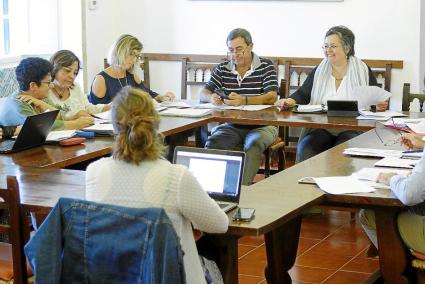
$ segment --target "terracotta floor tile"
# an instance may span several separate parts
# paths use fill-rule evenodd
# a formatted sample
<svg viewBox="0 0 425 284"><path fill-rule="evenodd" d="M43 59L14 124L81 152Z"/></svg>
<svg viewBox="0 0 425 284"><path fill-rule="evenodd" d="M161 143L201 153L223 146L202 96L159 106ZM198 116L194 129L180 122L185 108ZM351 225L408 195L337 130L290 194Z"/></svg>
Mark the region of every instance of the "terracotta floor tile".
<svg viewBox="0 0 425 284"><path fill-rule="evenodd" d="M326 284L349 284L354 283L352 284L358 283L362 283L366 280L371 276L371 274L352 272L339 271L323 282L321 283Z"/></svg>
<svg viewBox="0 0 425 284"><path fill-rule="evenodd" d="M313 283L320 283L334 273L334 271L333 270L317 268L295 266L294 265L289 272L290 275L293 280L302 282Z"/></svg>
<svg viewBox="0 0 425 284"><path fill-rule="evenodd" d="M357 272L368 273L373 273L379 269L379 259L375 258L356 257L342 267L340 270L345 271Z"/></svg>
<svg viewBox="0 0 425 284"><path fill-rule="evenodd" d="M300 255L321 241L319 239L315 239L305 238L300 237L299 240L298 246L297 255Z"/></svg>
<svg viewBox="0 0 425 284"><path fill-rule="evenodd" d="M338 256L330 254L320 254L309 252L307 252L301 256L297 258L296 263L297 266L320 268L330 269L335 271L344 266L351 258L347 256Z"/></svg>
<svg viewBox="0 0 425 284"><path fill-rule="evenodd" d="M266 253L264 244L250 252L240 259L238 263L239 263L238 269L240 274L253 276L264 277L264 269L267 263Z"/></svg>
<svg viewBox="0 0 425 284"><path fill-rule="evenodd" d="M368 245L360 242L353 243L347 242L343 242L331 240L330 241L324 240L311 249L310 252L325 255L344 256L353 257L363 251Z"/></svg>
<svg viewBox="0 0 425 284"><path fill-rule="evenodd" d="M336 240L346 242L358 242L360 241L365 243L369 243L369 240L367 236L364 232L362 228L357 226L354 224L347 224L341 227L325 239L328 240Z"/></svg>
<svg viewBox="0 0 425 284"><path fill-rule="evenodd" d="M238 240L238 244L248 245L255 246L259 246L263 244L264 242L264 236L262 235L260 236L245 236L241 238Z"/></svg>
<svg viewBox="0 0 425 284"><path fill-rule="evenodd" d="M260 277L247 275L239 274L238 277L238 283L241 284L258 284L263 282L264 281L265 281L264 277Z"/></svg>
<svg viewBox="0 0 425 284"><path fill-rule="evenodd" d="M239 259L252 250L256 248L256 246L252 246L244 245L239 244L238 247L238 257Z"/></svg>

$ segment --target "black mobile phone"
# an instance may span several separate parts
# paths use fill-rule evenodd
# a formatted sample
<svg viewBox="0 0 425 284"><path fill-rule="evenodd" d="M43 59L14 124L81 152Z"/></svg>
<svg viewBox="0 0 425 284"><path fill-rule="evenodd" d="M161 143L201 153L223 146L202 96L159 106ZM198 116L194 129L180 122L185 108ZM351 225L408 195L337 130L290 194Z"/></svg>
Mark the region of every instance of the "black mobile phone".
<svg viewBox="0 0 425 284"><path fill-rule="evenodd" d="M228 100L230 99L228 95L227 95L223 89L217 89L216 88L215 93L220 96L222 100L226 99Z"/></svg>
<svg viewBox="0 0 425 284"><path fill-rule="evenodd" d="M254 216L255 209L253 208L238 208L235 214L233 215L232 220L237 221L243 221L245 222L250 221L254 218L255 214Z"/></svg>

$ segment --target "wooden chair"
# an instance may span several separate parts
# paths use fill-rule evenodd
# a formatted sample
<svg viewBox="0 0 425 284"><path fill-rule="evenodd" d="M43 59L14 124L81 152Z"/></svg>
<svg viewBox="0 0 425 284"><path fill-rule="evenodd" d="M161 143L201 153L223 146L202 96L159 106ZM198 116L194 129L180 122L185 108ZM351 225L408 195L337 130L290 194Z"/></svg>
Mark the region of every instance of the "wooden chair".
<svg viewBox="0 0 425 284"><path fill-rule="evenodd" d="M141 69L143 70L143 77L144 77L142 81L144 85L148 88L150 88L150 84L149 69L149 57L145 56L143 56L143 60L140 64ZM110 66L105 57L104 60L104 67L105 69Z"/></svg>
<svg viewBox="0 0 425 284"><path fill-rule="evenodd" d="M419 101L420 108L420 112L422 112L425 99L425 94L418 94L410 93L410 83L404 83L403 89L402 106L402 111L410 111L410 107L411 101L412 103L414 99L418 99Z"/></svg>
<svg viewBox="0 0 425 284"><path fill-rule="evenodd" d="M411 252L413 257L411 264L414 269L416 269L416 283L421 284L425 284L425 255L423 254L412 250Z"/></svg>
<svg viewBox="0 0 425 284"><path fill-rule="evenodd" d="M28 276L32 276L32 272L26 261L26 257L23 248L25 244L29 239L29 230L28 219L21 206L20 205L20 199L18 183L15 176L7 176L7 189L0 189L0 196L3 200L3 204L9 213L9 223L0 225L0 234L8 234L11 244L7 243L0 243L0 280L8 283L12 281L16 284L28 283Z"/></svg>

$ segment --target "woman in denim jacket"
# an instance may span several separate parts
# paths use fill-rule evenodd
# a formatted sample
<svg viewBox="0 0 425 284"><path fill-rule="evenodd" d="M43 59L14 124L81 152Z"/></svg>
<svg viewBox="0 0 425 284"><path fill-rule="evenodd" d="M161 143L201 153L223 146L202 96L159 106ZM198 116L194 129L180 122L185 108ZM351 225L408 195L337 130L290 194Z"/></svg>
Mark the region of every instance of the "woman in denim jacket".
<svg viewBox="0 0 425 284"><path fill-rule="evenodd" d="M86 175L86 199L88 200L122 206L139 208L144 207L163 207L170 218L177 233L181 240L181 245L184 252L184 262L187 283L205 283L205 276L201 265L192 231L192 225L196 229L210 233L223 233L227 231L228 225L228 217L207 194L196 179L185 166L171 164L167 160L160 158L163 148L157 132L159 121L159 117L148 94L144 91L132 88L123 88L113 100L111 109L112 121L116 135L113 157L101 159L89 165Z"/></svg>

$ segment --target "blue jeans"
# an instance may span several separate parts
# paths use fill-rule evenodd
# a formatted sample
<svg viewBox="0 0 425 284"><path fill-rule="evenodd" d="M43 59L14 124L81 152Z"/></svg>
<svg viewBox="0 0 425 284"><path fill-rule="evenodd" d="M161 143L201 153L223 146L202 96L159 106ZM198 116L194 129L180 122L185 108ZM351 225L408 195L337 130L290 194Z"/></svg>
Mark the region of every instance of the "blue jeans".
<svg viewBox="0 0 425 284"><path fill-rule="evenodd" d="M247 185L251 184L259 168L264 150L274 142L278 135L277 127L273 126L260 126L252 129L238 126L229 123L225 123L218 126L212 130L212 134L206 143L206 148L215 149L236 150L242 146L246 156L242 184Z"/></svg>
<svg viewBox="0 0 425 284"><path fill-rule="evenodd" d="M61 198L46 219L34 236L24 248L33 270L36 283L185 283L185 276L182 251L179 240L170 220L162 208L129 208L95 203L87 201Z"/></svg>
<svg viewBox="0 0 425 284"><path fill-rule="evenodd" d="M361 133L357 131L345 131L340 133L336 136L324 129L314 129L302 138L297 147L297 161L301 162L329 149L337 145L347 141L359 135Z"/></svg>

